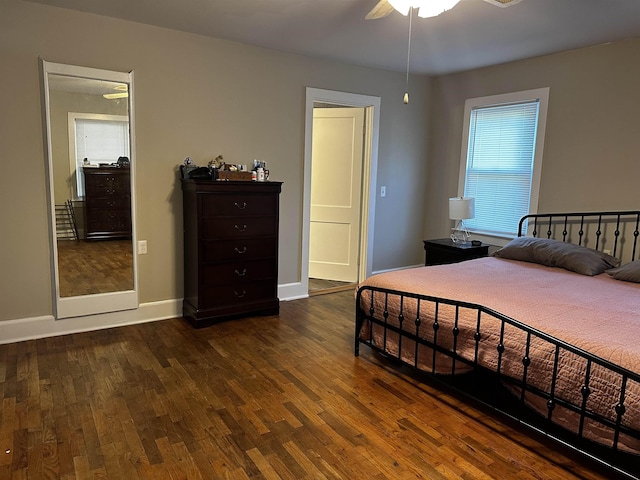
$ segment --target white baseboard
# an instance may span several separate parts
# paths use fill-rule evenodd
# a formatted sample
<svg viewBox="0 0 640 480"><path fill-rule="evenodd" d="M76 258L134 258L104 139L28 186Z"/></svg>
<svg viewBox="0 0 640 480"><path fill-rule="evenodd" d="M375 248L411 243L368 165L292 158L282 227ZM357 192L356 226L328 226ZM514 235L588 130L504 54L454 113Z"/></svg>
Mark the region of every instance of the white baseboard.
<svg viewBox="0 0 640 480"><path fill-rule="evenodd" d="M372 272L372 275L389 272L413 268L424 267L424 265L423 264L419 264L417 265L399 267Z"/></svg>
<svg viewBox="0 0 640 480"><path fill-rule="evenodd" d="M28 340L103 329L180 317L182 316L182 299L168 300L141 304L137 309L100 314L68 318L57 320L51 315L2 321L0 321L0 344L5 344ZM278 296L281 301L290 301L298 299L308 298L308 287L301 282L278 285Z"/></svg>
<svg viewBox="0 0 640 480"><path fill-rule="evenodd" d="M51 315L2 321L0 321L0 344L5 344L28 340L103 329L180 317L182 316L182 299L168 300L141 304L137 309L101 314L82 316L57 320ZM280 300L285 301L308 297L308 293L301 282L278 285L278 293Z"/></svg>
<svg viewBox="0 0 640 480"><path fill-rule="evenodd" d="M52 315L4 321L0 321L0 344L12 343L21 341L69 334L155 321L182 316L182 299L141 304L138 309L56 320Z"/></svg>
<svg viewBox="0 0 640 480"><path fill-rule="evenodd" d="M281 301L289 301L308 297L308 287L301 282L294 283L278 285L278 296Z"/></svg>

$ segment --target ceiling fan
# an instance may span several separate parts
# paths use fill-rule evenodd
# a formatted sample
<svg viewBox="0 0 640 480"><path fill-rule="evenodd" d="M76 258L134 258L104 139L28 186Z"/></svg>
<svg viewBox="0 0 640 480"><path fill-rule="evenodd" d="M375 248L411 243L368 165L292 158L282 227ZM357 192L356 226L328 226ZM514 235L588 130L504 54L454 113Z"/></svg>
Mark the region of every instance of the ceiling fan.
<svg viewBox="0 0 640 480"><path fill-rule="evenodd" d="M419 16L426 17L435 16L453 7L460 0L445 0L440 8L431 6L428 0L419 1L415 0L380 0L364 18L368 20L384 18L390 14L395 10L406 16L412 6L419 9ZM495 6L504 7L510 6L518 3L523 0L483 0L486 2Z"/></svg>

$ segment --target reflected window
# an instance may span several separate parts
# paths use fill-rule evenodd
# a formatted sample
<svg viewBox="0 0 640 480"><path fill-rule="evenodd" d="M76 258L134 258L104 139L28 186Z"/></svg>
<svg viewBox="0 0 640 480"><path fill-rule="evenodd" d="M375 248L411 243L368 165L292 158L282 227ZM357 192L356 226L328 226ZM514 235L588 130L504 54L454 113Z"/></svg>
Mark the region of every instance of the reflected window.
<svg viewBox="0 0 640 480"><path fill-rule="evenodd" d="M111 115L102 115L75 113L69 113L70 159L72 178L75 178L74 193L76 199L82 199L85 195L82 168L97 167L101 164L114 164L120 156L130 157L129 132L129 125L127 116Z"/></svg>

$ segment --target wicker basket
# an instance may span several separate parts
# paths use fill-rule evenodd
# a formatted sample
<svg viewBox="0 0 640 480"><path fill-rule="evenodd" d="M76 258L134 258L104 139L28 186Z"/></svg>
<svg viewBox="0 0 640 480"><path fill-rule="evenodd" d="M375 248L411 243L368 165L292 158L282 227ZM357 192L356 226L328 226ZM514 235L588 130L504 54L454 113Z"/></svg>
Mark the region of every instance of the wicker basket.
<svg viewBox="0 0 640 480"><path fill-rule="evenodd" d="M217 180L221 180L224 181L228 180L241 181L252 181L252 173L244 171L235 171L217 170Z"/></svg>

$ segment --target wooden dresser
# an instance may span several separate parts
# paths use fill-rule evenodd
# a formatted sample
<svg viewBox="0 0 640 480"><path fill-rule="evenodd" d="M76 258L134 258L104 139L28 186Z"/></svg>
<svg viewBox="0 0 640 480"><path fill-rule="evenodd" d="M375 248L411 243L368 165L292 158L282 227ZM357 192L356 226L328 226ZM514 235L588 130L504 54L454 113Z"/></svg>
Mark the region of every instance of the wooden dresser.
<svg viewBox="0 0 640 480"><path fill-rule="evenodd" d="M100 240L120 238L131 238L131 191L130 168L106 167L83 169L85 184L85 240Z"/></svg>
<svg viewBox="0 0 640 480"><path fill-rule="evenodd" d="M195 326L204 326L226 317L250 314L276 315L279 311L279 300L277 296L279 202L282 182L218 181L182 179L184 231L184 291L183 314Z"/></svg>

